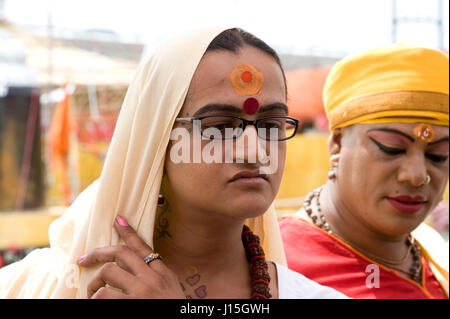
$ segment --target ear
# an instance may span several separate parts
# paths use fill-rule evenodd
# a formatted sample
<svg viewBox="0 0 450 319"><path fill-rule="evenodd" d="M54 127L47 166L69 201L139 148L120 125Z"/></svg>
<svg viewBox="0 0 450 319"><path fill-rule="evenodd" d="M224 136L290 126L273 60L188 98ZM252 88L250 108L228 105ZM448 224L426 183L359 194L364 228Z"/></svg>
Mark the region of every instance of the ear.
<svg viewBox="0 0 450 319"><path fill-rule="evenodd" d="M332 155L340 153L342 145L342 130L341 128L337 128L330 133L328 140L328 148L330 155Z"/></svg>

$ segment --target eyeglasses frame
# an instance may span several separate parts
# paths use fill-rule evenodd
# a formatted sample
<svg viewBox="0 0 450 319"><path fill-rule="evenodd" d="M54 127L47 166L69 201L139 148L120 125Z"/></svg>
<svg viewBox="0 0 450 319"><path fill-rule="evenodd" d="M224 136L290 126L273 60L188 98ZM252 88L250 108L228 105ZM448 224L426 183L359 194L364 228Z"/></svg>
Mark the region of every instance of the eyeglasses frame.
<svg viewBox="0 0 450 319"><path fill-rule="evenodd" d="M239 136L233 136L232 140L240 137L243 133L248 125L253 125L257 131L258 129L258 121L274 118L283 118L291 120L295 122L295 128L293 134L290 136L282 139L272 140L266 137L265 139L268 141L283 141L288 140L295 136L298 130L299 124L299 120L289 116L268 116L264 117L254 120L249 120L242 118L238 116L226 114L213 114L209 115L195 117L182 117L174 119L177 122L190 122L193 126L196 119L201 121L206 118L213 117L226 117L240 119L243 123L242 131ZM225 137L221 139L226 140L231 138L225 138ZM258 137L260 137L258 133ZM202 135L204 138L203 134Z"/></svg>

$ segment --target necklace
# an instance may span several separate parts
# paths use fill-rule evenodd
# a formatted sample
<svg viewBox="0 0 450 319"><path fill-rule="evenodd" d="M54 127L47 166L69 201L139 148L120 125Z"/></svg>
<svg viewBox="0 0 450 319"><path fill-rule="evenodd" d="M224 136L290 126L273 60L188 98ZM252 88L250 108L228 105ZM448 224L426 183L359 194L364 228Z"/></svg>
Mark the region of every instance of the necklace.
<svg viewBox="0 0 450 319"><path fill-rule="evenodd" d="M421 282L421 274L422 270L421 259L421 250L419 246L415 241L411 234L408 234L406 241L408 248L407 253L400 260L396 261L388 260L372 254L352 243L350 245L372 259L380 261L382 264L386 265L390 268L401 272L407 275L416 282ZM320 195L324 187L322 186L309 194L305 199L303 207L315 226L316 226L324 230L330 234L338 237L344 241L348 242L333 232L322 211L320 203ZM403 270L397 267L405 262L409 256L412 251L413 263L409 272ZM312 201L315 200L316 209L313 213Z"/></svg>
<svg viewBox="0 0 450 319"><path fill-rule="evenodd" d="M268 270L268 266L265 257L264 251L260 244L260 238L251 231L248 226L244 225L242 233L242 239L244 246L246 250L246 256L248 261L250 265L250 270L252 289L251 299L267 299L271 298L270 290L269 286L270 282L270 276Z"/></svg>

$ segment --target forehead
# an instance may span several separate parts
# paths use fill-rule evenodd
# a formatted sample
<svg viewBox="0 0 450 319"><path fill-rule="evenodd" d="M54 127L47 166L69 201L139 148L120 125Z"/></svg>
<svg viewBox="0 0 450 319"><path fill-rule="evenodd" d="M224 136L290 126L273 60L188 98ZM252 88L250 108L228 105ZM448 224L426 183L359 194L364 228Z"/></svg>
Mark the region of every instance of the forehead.
<svg viewBox="0 0 450 319"><path fill-rule="evenodd" d="M355 133L359 135L364 134L368 131L374 129L390 129L394 130L399 131L408 135L415 138L414 130L417 126L423 124L419 122L417 123L401 123L393 122L391 123L387 123L365 124L359 124L353 125ZM433 125L429 125L433 128L435 135L434 140L438 140L445 137L448 137L449 133L449 127L447 126Z"/></svg>
<svg viewBox="0 0 450 319"><path fill-rule="evenodd" d="M263 85L259 94L252 96L258 99L260 105L278 102L284 103L286 99L285 94L285 85L282 70L273 58L258 49L248 46L244 46L238 53L222 50L207 52L202 59L198 66L191 82L184 106L182 112L190 112L194 113L196 110L209 103L221 103L233 105L242 108L242 103L251 95L245 96L240 96L233 87L230 78L230 74L234 67L240 64L247 64L255 67L261 71L264 81Z"/></svg>

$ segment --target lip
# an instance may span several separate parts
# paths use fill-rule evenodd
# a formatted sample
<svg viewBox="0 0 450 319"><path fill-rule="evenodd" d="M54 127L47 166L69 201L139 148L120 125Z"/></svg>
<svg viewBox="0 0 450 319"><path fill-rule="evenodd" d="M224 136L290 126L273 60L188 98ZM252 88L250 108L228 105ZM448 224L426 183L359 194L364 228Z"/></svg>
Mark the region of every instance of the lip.
<svg viewBox="0 0 450 319"><path fill-rule="evenodd" d="M260 175L259 170L255 170L251 171L241 171L235 175L230 179L229 183L236 183L246 185L257 185L268 182L267 176L265 174L261 174Z"/></svg>
<svg viewBox="0 0 450 319"><path fill-rule="evenodd" d="M419 195L417 196L403 195L399 195L401 196L391 197L387 197L387 199L392 206L399 211L403 213L412 214L413 214L419 211L425 204L427 202L424 197Z"/></svg>

